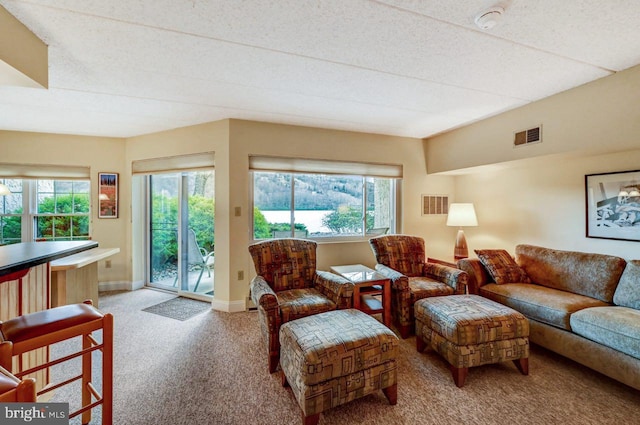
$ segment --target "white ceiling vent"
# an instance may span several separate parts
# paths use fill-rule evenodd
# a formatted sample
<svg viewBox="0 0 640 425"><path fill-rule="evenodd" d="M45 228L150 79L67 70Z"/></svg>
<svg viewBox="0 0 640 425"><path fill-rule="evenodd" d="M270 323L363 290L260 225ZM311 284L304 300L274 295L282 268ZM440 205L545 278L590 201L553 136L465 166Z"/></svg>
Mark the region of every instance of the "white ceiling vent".
<svg viewBox="0 0 640 425"><path fill-rule="evenodd" d="M514 133L514 145L515 147L541 142L542 140L541 126L533 128Z"/></svg>

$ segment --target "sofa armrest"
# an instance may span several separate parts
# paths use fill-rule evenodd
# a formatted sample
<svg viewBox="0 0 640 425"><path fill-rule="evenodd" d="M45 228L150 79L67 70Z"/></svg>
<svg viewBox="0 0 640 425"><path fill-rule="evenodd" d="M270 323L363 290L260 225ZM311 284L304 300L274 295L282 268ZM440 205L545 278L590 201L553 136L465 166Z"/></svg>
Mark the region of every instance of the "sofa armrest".
<svg viewBox="0 0 640 425"><path fill-rule="evenodd" d="M263 277L258 275L253 278L250 285L251 298L254 304L262 308L266 311L278 309L278 300L275 291L271 288Z"/></svg>
<svg viewBox="0 0 640 425"><path fill-rule="evenodd" d="M314 279L314 286L330 299L336 303L338 309L351 308L352 304L353 291L354 287L352 282L345 278L336 274L324 271L316 271Z"/></svg>
<svg viewBox="0 0 640 425"><path fill-rule="evenodd" d="M479 259L475 258L466 258L458 261L457 264L459 268L467 273L468 277L469 294L478 294L480 287L493 282L493 280Z"/></svg>
<svg viewBox="0 0 640 425"><path fill-rule="evenodd" d="M424 264L423 275L434 279L446 284L454 289L455 294L463 294L466 292L468 281L468 274L463 270L440 264L428 262Z"/></svg>

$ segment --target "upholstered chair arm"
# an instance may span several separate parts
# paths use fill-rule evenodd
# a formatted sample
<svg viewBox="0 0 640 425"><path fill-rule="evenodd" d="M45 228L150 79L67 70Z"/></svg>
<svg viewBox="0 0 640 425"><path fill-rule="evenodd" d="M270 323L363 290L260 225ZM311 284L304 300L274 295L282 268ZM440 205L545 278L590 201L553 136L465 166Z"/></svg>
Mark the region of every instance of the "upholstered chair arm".
<svg viewBox="0 0 640 425"><path fill-rule="evenodd" d="M463 294L466 292L466 288L468 281L468 274L460 269L455 268L439 264L428 262L424 264L423 275L437 280L450 286L454 289L456 294Z"/></svg>
<svg viewBox="0 0 640 425"><path fill-rule="evenodd" d="M251 298L253 302L257 307L261 331L269 353L269 372L272 373L277 369L280 350L279 339L279 332L282 320L278 300L275 291L271 288L263 277L259 275L252 279L250 287Z"/></svg>
<svg viewBox="0 0 640 425"><path fill-rule="evenodd" d="M377 264L375 267L377 272L391 280L391 312L394 323L399 329L402 338L406 338L410 335L410 331L413 321L413 316L412 312L413 308L412 296L409 285L409 277L383 264Z"/></svg>
<svg viewBox="0 0 640 425"><path fill-rule="evenodd" d="M468 274L468 286L470 294L478 294L479 288L486 284L493 282L494 281L478 258L468 258L459 260L457 264L459 268Z"/></svg>
<svg viewBox="0 0 640 425"><path fill-rule="evenodd" d="M317 289L334 302L336 303L338 309L352 308L353 286L352 282L341 276L325 271L316 271L314 279L314 285Z"/></svg>
<svg viewBox="0 0 640 425"><path fill-rule="evenodd" d="M254 304L261 307L266 311L278 309L278 302L275 291L271 288L262 276L257 276L252 279L250 287L251 297Z"/></svg>
<svg viewBox="0 0 640 425"><path fill-rule="evenodd" d="M394 291L405 292L409 292L408 277L401 273L385 265L381 264L377 264L375 267L376 271L381 274L390 279L392 283L392 288Z"/></svg>

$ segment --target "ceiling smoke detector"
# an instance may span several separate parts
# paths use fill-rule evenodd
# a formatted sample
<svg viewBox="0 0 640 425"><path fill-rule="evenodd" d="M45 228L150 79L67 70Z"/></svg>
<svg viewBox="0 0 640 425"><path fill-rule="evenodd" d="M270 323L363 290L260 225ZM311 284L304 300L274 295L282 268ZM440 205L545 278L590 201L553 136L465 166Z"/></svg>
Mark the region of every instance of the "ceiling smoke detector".
<svg viewBox="0 0 640 425"><path fill-rule="evenodd" d="M496 26L500 21L504 12L504 7L495 6L483 11L477 15L474 20L476 24L480 29L485 30L489 30Z"/></svg>

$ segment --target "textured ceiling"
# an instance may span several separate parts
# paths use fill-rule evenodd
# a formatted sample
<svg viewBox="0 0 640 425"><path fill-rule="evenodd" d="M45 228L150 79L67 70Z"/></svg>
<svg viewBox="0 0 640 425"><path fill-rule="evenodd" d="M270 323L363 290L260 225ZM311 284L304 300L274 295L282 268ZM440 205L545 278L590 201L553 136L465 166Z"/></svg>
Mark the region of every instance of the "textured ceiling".
<svg viewBox="0 0 640 425"><path fill-rule="evenodd" d="M624 0L451 1L433 0L190 0L0 0L0 4L49 45L49 90L0 85L0 129L103 136L126 137L228 118L236 118L415 137L427 137L511 109L611 74L640 63L640 2ZM477 13L499 2L507 7L501 23L490 31L479 30L472 21Z"/></svg>

